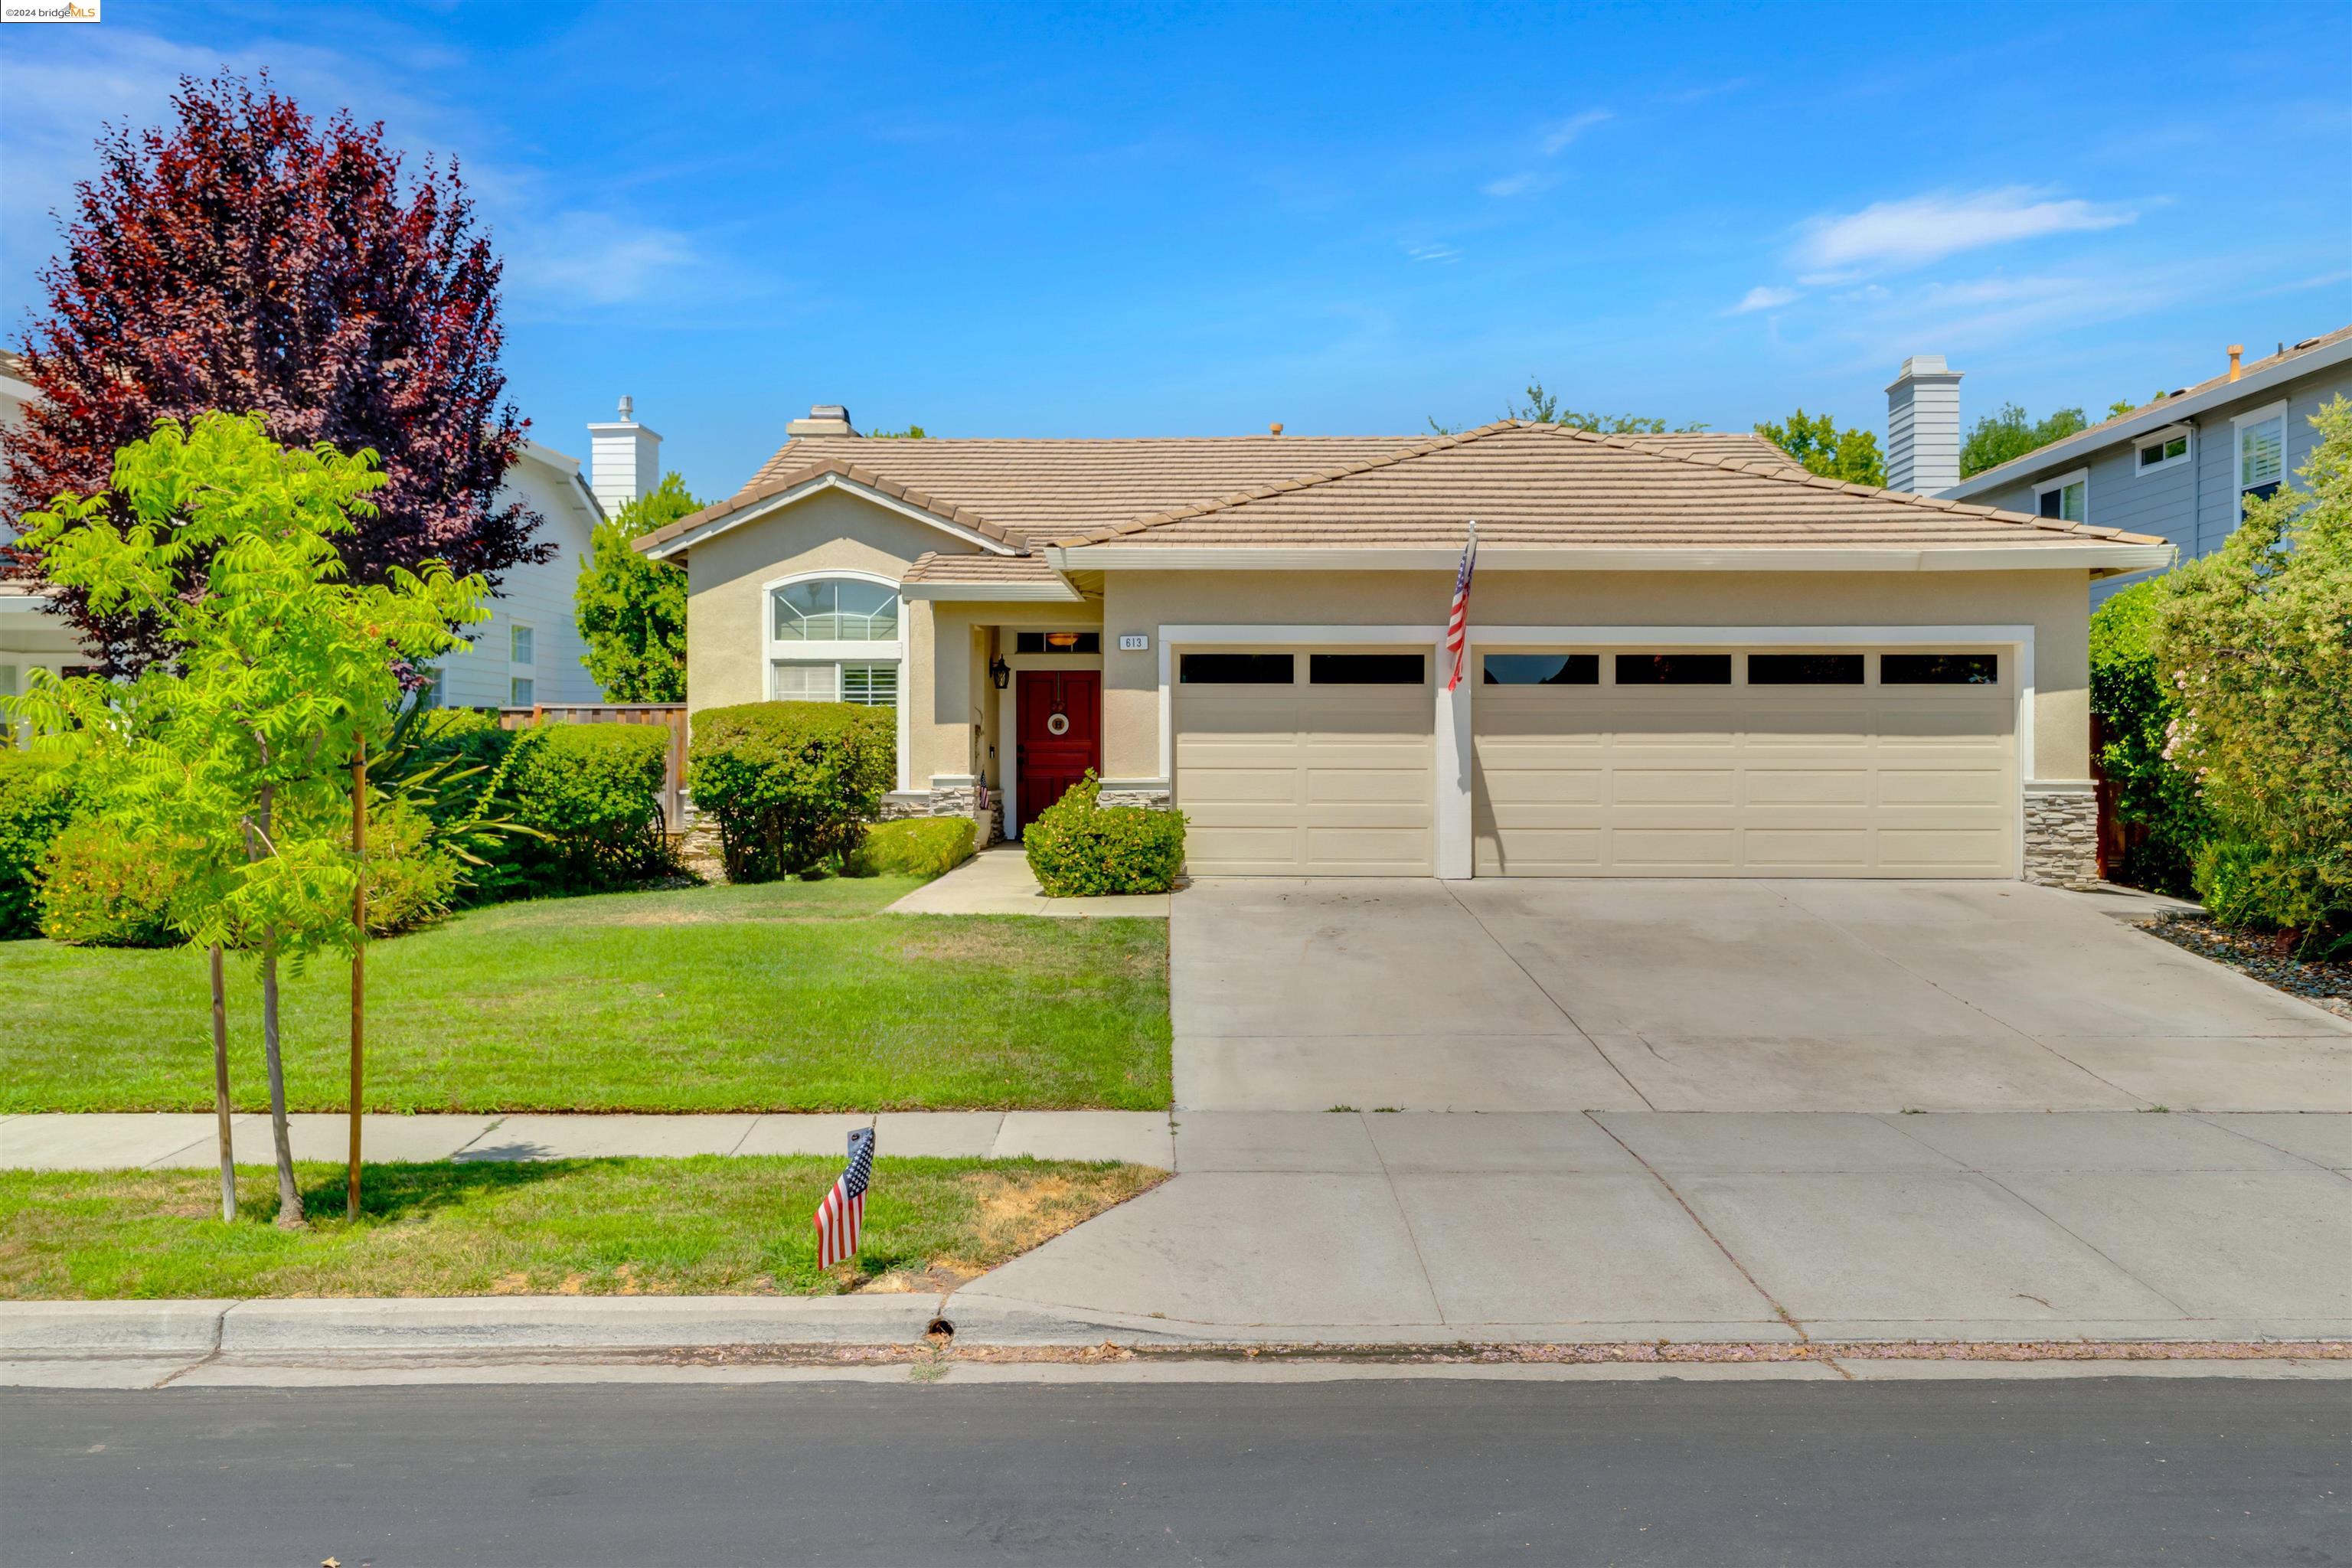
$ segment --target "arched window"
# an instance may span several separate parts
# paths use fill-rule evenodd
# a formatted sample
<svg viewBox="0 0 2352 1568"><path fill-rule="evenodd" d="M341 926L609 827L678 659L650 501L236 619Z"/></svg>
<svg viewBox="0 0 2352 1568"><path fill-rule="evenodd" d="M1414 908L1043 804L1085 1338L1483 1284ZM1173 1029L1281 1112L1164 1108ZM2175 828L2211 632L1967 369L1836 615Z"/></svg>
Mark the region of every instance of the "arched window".
<svg viewBox="0 0 2352 1568"><path fill-rule="evenodd" d="M846 574L810 576L770 584L768 591L769 695L774 700L840 701L890 707L898 706L903 629L896 584L885 579Z"/></svg>
<svg viewBox="0 0 2352 1568"><path fill-rule="evenodd" d="M851 578L818 578L790 584L772 590L772 639L779 642L895 642L898 640L898 596L895 589L877 583Z"/></svg>

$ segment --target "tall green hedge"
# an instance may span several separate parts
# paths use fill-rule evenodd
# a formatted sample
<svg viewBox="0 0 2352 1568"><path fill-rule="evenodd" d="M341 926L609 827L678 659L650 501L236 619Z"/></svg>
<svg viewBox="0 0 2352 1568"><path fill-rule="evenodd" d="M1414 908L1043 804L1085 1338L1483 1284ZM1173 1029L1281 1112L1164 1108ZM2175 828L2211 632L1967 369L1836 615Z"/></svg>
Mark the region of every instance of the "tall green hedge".
<svg viewBox="0 0 2352 1568"><path fill-rule="evenodd" d="M5 733L0 733L0 942L38 935L40 869L55 840L72 816L73 792L68 773L47 757L10 748Z"/></svg>
<svg viewBox="0 0 2352 1568"><path fill-rule="evenodd" d="M2155 579L2114 595L2090 619L2090 689L2092 711L2100 723L2100 769L2113 789L2114 809L2118 819L2143 830L2132 835L2121 865L2110 868L2115 880L2186 897L2194 891L2193 866L2199 848L2211 831L2211 821L2189 774L2168 756L2168 730L2179 714L2172 686L2162 676L2155 639L2165 584Z"/></svg>
<svg viewBox="0 0 2352 1568"><path fill-rule="evenodd" d="M805 870L853 850L893 780L895 769L895 716L890 709L846 703L782 701L706 709L694 715L689 781L696 808L717 818L728 876L735 881L766 881Z"/></svg>
<svg viewBox="0 0 2352 1568"><path fill-rule="evenodd" d="M527 831L502 837L481 879L489 897L528 897L605 891L630 888L675 870L660 809L669 742L667 727L630 724L551 724L506 732L505 754L491 776L489 805Z"/></svg>

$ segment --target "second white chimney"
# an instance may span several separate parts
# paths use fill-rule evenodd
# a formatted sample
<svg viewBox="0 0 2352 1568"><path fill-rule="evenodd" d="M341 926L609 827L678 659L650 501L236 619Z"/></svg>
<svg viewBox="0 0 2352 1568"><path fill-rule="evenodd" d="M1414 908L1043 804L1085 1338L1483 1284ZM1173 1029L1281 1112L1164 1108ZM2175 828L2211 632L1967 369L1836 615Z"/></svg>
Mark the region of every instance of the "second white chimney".
<svg viewBox="0 0 2352 1568"><path fill-rule="evenodd" d="M1933 496L1959 483L1960 417L1958 385L1963 373L1949 371L1942 355L1915 355L1904 361L1895 381L1887 387L1888 405L1886 474L1889 489Z"/></svg>
<svg viewBox="0 0 2352 1568"><path fill-rule="evenodd" d="M659 434L634 420L633 398L625 395L619 399L617 420L588 425L591 437L590 488L608 517L616 516L625 505L653 491L659 484Z"/></svg>

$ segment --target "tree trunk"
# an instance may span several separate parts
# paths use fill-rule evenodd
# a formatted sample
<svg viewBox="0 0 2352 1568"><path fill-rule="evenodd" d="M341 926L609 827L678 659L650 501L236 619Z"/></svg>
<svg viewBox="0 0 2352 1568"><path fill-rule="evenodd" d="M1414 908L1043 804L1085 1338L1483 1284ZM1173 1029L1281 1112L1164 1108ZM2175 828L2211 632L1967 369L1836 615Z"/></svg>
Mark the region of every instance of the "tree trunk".
<svg viewBox="0 0 2352 1568"><path fill-rule="evenodd" d="M237 1216L231 1103L229 1087L223 949L217 942L209 948L215 1099L221 1173L223 1222L233 1223Z"/></svg>
<svg viewBox="0 0 2352 1568"><path fill-rule="evenodd" d="M264 1043L268 1081L273 1141L278 1174L279 1206L276 1223L281 1228L299 1228L306 1225L302 1201L293 1169L280 1045L278 971L275 928L265 929L262 964Z"/></svg>

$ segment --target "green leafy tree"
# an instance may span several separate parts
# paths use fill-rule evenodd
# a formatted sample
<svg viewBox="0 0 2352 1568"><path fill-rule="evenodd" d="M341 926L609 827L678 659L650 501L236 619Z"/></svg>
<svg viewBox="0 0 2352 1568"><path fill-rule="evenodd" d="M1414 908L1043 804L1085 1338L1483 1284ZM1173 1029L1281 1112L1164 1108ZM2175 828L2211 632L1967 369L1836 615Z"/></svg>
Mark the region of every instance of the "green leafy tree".
<svg viewBox="0 0 2352 1568"><path fill-rule="evenodd" d="M2352 404L2339 395L2312 419L2321 441L2298 475L2307 483L2247 504L2244 519L2218 552L2178 568L2165 579L2155 642L2179 710L2172 725L2170 755L2192 774L2218 828L2196 857L2197 885L2210 911L2224 923L2300 931L2307 952L2352 949Z"/></svg>
<svg viewBox="0 0 2352 1568"><path fill-rule="evenodd" d="M37 747L68 754L89 805L178 873L169 921L191 943L248 952L258 964L281 1226L304 1223L288 1137L278 1003L278 966L363 941L351 916L361 868L347 841L351 762L388 737L402 694L397 667L431 660L457 644L451 626L484 619L482 578L457 578L439 562L385 568L382 583L353 584L336 545L352 535L386 479L369 450L346 458L326 444L289 451L270 441L260 417L211 413L184 427L170 421L116 456L110 493L59 496L51 509L26 516L51 581L85 592L93 611L152 616L168 653L128 683L41 674L12 707L33 724ZM193 571L198 591L180 591Z"/></svg>
<svg viewBox="0 0 2352 1568"><path fill-rule="evenodd" d="M874 430L865 433L867 439L900 439L921 440L929 438L925 427L918 424L911 424L905 428L898 430Z"/></svg>
<svg viewBox="0 0 2352 1568"><path fill-rule="evenodd" d="M2156 643L2158 612L2168 587L2160 578L2133 585L2111 596L2091 617L2089 637L2091 708L2097 725L2099 767L2118 820L2143 829L2131 837L2114 878L2127 884L2184 896L2193 890L2192 864L2211 827L2192 776L2170 757L2172 726L2179 713L2172 684L2164 675Z"/></svg>
<svg viewBox="0 0 2352 1568"><path fill-rule="evenodd" d="M1650 435L1700 432L1707 427L1703 422L1674 426L1671 432L1665 421L1657 417L1620 414L1607 415L1562 407L1558 397L1532 376L1519 401L1507 404L1501 418L1554 425L1597 434ZM1433 431L1441 435L1457 434L1465 426L1443 425L1431 416L1426 421Z"/></svg>
<svg viewBox="0 0 2352 1568"><path fill-rule="evenodd" d="M625 506L615 519L597 526L575 587L576 620L586 646L585 667L610 699L625 702L678 702L686 698L687 579L676 565L651 559L634 549L631 541L702 509L677 472L669 472L656 489Z"/></svg>
<svg viewBox="0 0 2352 1568"><path fill-rule="evenodd" d="M1831 416L1808 416L1800 406L1784 424L1759 423L1753 427L1811 473L1861 485L1885 487L1885 470L1875 432L1856 427L1840 431Z"/></svg>
<svg viewBox="0 0 2352 1568"><path fill-rule="evenodd" d="M2018 458L2088 427L2081 407L2063 408L2038 422L2031 421L2022 407L2011 402L1979 419L1964 442L1960 456L1960 472L1963 479Z"/></svg>

